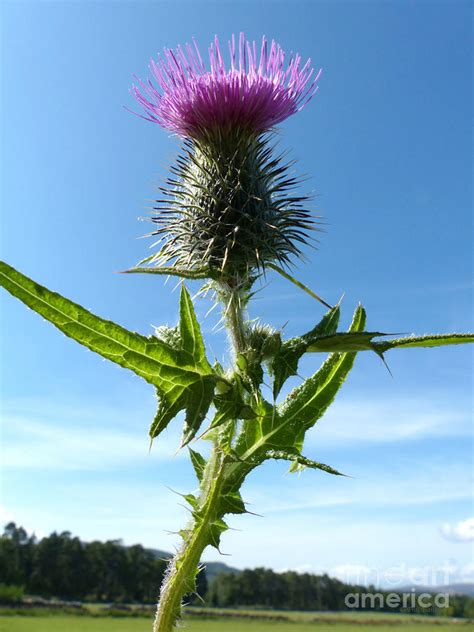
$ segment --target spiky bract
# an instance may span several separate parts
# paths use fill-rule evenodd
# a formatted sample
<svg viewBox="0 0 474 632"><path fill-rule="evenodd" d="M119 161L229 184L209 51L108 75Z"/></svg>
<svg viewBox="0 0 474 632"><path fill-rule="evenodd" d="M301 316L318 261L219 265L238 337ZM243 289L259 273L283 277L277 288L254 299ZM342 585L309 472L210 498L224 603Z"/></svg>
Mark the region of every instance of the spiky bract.
<svg viewBox="0 0 474 632"><path fill-rule="evenodd" d="M161 189L166 198L158 200L157 215L152 219L159 227L152 234L160 236L161 249L149 263L191 270L202 270L206 276L232 284L238 280L263 271L267 263L276 262L284 265L289 263L291 256L300 254L300 246L308 241L308 232L315 224L305 206L308 197L294 194L293 188L300 181L288 171L294 163L284 163L284 156L275 156L270 134L256 136L243 133L239 130L228 134L215 133L204 141L186 140L183 152L172 169L174 176L167 181L167 187Z"/></svg>

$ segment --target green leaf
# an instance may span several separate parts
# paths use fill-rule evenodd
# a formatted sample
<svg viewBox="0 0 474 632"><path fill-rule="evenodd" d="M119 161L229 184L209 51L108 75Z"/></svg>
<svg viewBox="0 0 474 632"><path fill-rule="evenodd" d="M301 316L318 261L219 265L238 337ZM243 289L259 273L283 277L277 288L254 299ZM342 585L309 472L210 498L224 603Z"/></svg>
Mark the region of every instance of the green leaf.
<svg viewBox="0 0 474 632"><path fill-rule="evenodd" d="M183 497L193 509L196 509L197 505L197 497L190 493L188 494L184 494Z"/></svg>
<svg viewBox="0 0 474 632"><path fill-rule="evenodd" d="M419 336L413 336L378 342L372 338L394 335L377 332L357 332L355 333L337 333L333 335L318 337L313 340L306 350L308 352L346 352L372 350L379 354L379 355L390 349L400 347L410 348L413 347L432 347L463 344L474 342L474 334L443 334Z"/></svg>
<svg viewBox="0 0 474 632"><path fill-rule="evenodd" d="M461 334L454 333L452 334L444 334L406 337L387 341L373 343L376 350L382 353L390 349L400 347L406 348L429 347L427 348L449 345L456 345L474 342L474 334L469 333Z"/></svg>
<svg viewBox="0 0 474 632"><path fill-rule="evenodd" d="M208 540L209 544L219 550L220 540L222 533L228 529L228 526L223 519L218 518L209 525L209 538Z"/></svg>
<svg viewBox="0 0 474 632"><path fill-rule="evenodd" d="M13 295L53 324L66 335L107 359L135 373L157 388L160 404L150 432L152 438L156 437L179 411L186 410L186 415L183 444L187 443L194 435L207 412L212 400L216 377L205 356L203 342L189 296L184 286L181 293L181 314L180 331L183 347L180 351L155 337L148 338L124 328L111 321L100 318L77 304L38 284L5 263L0 261L0 284Z"/></svg>
<svg viewBox="0 0 474 632"><path fill-rule="evenodd" d="M290 472L295 472L300 471L306 468L318 469L330 474L338 476L345 476L344 474L325 464L311 460L299 454L296 450L289 449L287 450L272 450L268 451L266 457L270 459L288 460L292 462L292 466L290 468Z"/></svg>
<svg viewBox="0 0 474 632"><path fill-rule="evenodd" d="M297 374L298 363L303 354L308 350L308 346L312 344L315 338L332 334L336 331L338 325L340 313L340 309L338 305L327 312L321 321L310 331L302 336L293 338L284 342L270 365L270 371L273 375L274 379L273 384L273 394L276 399L284 383L289 377Z"/></svg>
<svg viewBox="0 0 474 632"><path fill-rule="evenodd" d="M277 407L282 426L286 425L291 426L295 424L299 427L310 428L324 413L335 397L353 365L356 353L352 352L349 353L332 353L318 371L291 392L283 403ZM365 325L366 317L365 310L359 305L355 311L349 331L351 333L362 331Z"/></svg>
<svg viewBox="0 0 474 632"><path fill-rule="evenodd" d="M203 339L189 294L183 284L180 299L180 329L181 351L175 352L176 360L176 366L180 368L184 374L176 375L174 380L159 389L160 401L157 413L150 429L150 434L152 438L156 437L181 410L186 410L181 446L188 444L196 434L209 409L212 402L217 377L207 359Z"/></svg>
<svg viewBox="0 0 474 632"><path fill-rule="evenodd" d="M214 404L216 408L216 412L209 429L213 429L228 421L234 421L240 419L250 419L256 417L255 413L249 405L244 401L243 392L243 388L239 376L234 376L232 386L225 392L214 396Z"/></svg>
<svg viewBox="0 0 474 632"><path fill-rule="evenodd" d="M195 451L188 447L192 464L199 482L201 482L203 478L204 471L207 463L204 457L199 453Z"/></svg>
<svg viewBox="0 0 474 632"><path fill-rule="evenodd" d="M319 296L298 280L294 277L290 275L284 270L280 267L273 263L267 262L266 266L277 272L282 276L304 291L312 297L321 303L327 308L332 309L330 305Z"/></svg>
<svg viewBox="0 0 474 632"><path fill-rule="evenodd" d="M229 513L237 514L241 514L246 513L245 505L239 492L230 492L222 496L219 501L219 510L223 515Z"/></svg>
<svg viewBox="0 0 474 632"><path fill-rule="evenodd" d="M321 352L325 353L332 352L354 352L368 350L375 350L375 346L372 340L375 337L390 335L377 332L356 332L352 333L337 333L333 335L316 337L308 346L306 352Z"/></svg>
<svg viewBox="0 0 474 632"><path fill-rule="evenodd" d="M99 318L79 305L41 286L3 262L0 262L0 284L13 295L53 324L65 334L93 351L123 367L131 370L152 384L158 385L160 372L165 368L172 368L174 364L174 352L165 344L157 340L151 340L137 333L131 332L113 322Z"/></svg>
<svg viewBox="0 0 474 632"><path fill-rule="evenodd" d="M264 459L266 452L270 449L280 450L293 446L301 447L304 434L325 412L339 390L353 365L356 353L332 353L318 371L290 393L282 404L274 407L261 399L258 419L244 428L236 447L236 453L241 460L252 462L256 459ZM360 306L355 311L350 332L363 330L366 318L364 309Z"/></svg>
<svg viewBox="0 0 474 632"><path fill-rule="evenodd" d="M149 274L171 276L176 276L188 279L195 280L208 278L210 275L208 270L204 269L198 270L188 269L184 269L173 267L164 267L160 266L154 267L143 267L137 266L124 271L123 274L139 273L140 274Z"/></svg>

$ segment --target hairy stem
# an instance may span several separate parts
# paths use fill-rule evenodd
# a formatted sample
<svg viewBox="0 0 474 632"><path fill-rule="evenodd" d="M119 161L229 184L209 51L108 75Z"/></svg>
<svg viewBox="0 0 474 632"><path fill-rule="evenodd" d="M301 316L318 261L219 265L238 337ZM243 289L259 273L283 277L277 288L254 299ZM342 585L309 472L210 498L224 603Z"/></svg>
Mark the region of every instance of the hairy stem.
<svg viewBox="0 0 474 632"><path fill-rule="evenodd" d="M213 522L219 517L216 510L224 473L224 459L215 446L204 473L202 491L198 501L198 508L202 519L193 522L181 548L173 559L162 587L161 593L153 628L153 632L171 632L180 614L181 601L184 595L193 591L193 582L197 572L202 552L209 542L209 532Z"/></svg>
<svg viewBox="0 0 474 632"><path fill-rule="evenodd" d="M244 322L244 310L242 305L243 300L240 292L236 290L228 292L227 297L227 301L224 307L224 317L230 341L234 350L236 355L244 351L246 347L246 340Z"/></svg>
<svg viewBox="0 0 474 632"><path fill-rule="evenodd" d="M193 519L184 536L183 544L172 560L162 587L152 632L172 632L180 615L182 597L194 590L194 580L197 573L202 553L210 541L210 535L213 523L222 516L218 510L221 491L229 470L225 455L220 448L216 437L211 455L204 471L195 513L199 515L199 519ZM241 295L236 291L231 291L222 298L224 305L224 315L228 334L236 356L246 349L246 339ZM230 420L229 425L235 426L235 422Z"/></svg>

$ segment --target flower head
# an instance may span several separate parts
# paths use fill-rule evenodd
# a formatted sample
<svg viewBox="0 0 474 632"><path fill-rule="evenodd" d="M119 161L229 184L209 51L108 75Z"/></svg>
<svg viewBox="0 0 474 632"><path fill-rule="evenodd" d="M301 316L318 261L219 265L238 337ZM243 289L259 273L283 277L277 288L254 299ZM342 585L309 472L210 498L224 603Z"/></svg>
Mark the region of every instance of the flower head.
<svg viewBox="0 0 474 632"><path fill-rule="evenodd" d="M146 82L138 80L139 85L132 88L133 94L145 112L142 118L159 124L163 127L183 137L198 138L216 129L220 131L237 128L256 133L264 132L303 108L317 90L316 84L322 71L315 74L309 59L303 64L299 54L291 55L287 63L283 49L273 40L269 46L264 36L258 53L255 41L250 44L241 32L237 48L234 35L229 43L230 67L226 69L218 38L209 47L210 70L206 68L196 43L172 50L165 49L164 57L159 56L157 61L152 60L150 67L157 86L150 79Z"/></svg>
<svg viewBox="0 0 474 632"><path fill-rule="evenodd" d="M186 139L183 152L171 170L173 175L160 190L164 196L154 208L158 214L151 218L157 227L152 234L159 237L160 250L148 262L189 271L206 270L206 276L227 282L259 275L268 263L275 262L285 265L300 254L300 246L307 243L315 222L306 208L307 196L298 194L293 190L299 182L299 178L291 173L292 163L285 163L282 156L274 154L271 134L257 136L237 134L216 138L210 143Z"/></svg>

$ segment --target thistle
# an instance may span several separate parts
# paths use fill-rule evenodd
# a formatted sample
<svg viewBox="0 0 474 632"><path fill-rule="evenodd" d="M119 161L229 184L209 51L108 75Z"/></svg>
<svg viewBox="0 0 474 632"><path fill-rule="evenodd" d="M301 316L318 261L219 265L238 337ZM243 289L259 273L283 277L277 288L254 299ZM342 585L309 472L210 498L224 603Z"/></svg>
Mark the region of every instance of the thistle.
<svg viewBox="0 0 474 632"><path fill-rule="evenodd" d="M165 51L164 57L151 62L151 70L159 89L150 80L133 87L133 94L146 113L142 116L185 138L183 151L171 171L173 175L161 190L164 198L157 201L153 222L159 227L151 234L159 237L160 249L146 263L177 270L192 277L208 277L236 288L254 278L270 264L287 265L293 256L300 256L300 246L309 240L309 233L315 222L306 206L307 197L294 192L299 180L289 172L293 165L274 153L272 127L303 108L315 93L320 72L315 74L309 59L303 66L299 55L292 56L286 64L284 51L273 41L270 46L263 37L258 56L256 43L247 42L241 33L237 53L234 36L229 43L230 66L226 69L217 36L209 50L210 70L206 69L197 45Z"/></svg>
<svg viewBox="0 0 474 632"><path fill-rule="evenodd" d="M429 347L474 342L473 334L450 334L388 339L381 332L365 330L366 314L358 305L348 332L337 332L341 305L331 308L314 327L301 336L285 340L271 326L248 321L247 312L253 282L270 267L318 298L285 270L299 256L315 223L306 206L307 198L295 191L298 182L281 156L275 155L272 136L274 126L303 108L316 91L319 75L296 54L286 64L283 50L273 41L269 47L264 37L260 49L240 36L237 51L234 37L229 44L230 63L226 68L217 38L209 49L210 69L206 68L196 44L164 53L164 57L150 64L155 83L139 81L132 91L145 112L141 116L182 137L184 145L153 216L160 249L128 272L170 274L187 279L203 279L221 304L233 352L228 368L209 362L192 302L183 282L181 292L179 322L176 327L158 327L152 336L141 335L102 319L69 300L41 286L4 263L0 263L0 282L7 291L55 325L60 331L104 357L134 372L156 388L159 405L149 433L153 441L179 412L185 411L181 448L200 437L212 442L211 455L206 459L193 447L188 449L199 487L198 493L183 496L191 509L190 521L180 533L181 545L171 562L160 595L153 632L171 632L179 620L183 596L193 592L203 550L209 545L218 548L227 526L225 515L247 512L239 490L249 473L269 458L289 461L291 472L309 468L340 476L335 468L302 455L305 434L320 419L334 399L353 366L357 352L371 351L383 358L385 352L393 348ZM288 377L296 375L300 358L307 353L325 353L323 364L308 378L282 398L281 391ZM269 402L260 389L264 379L272 383L273 397Z"/></svg>

